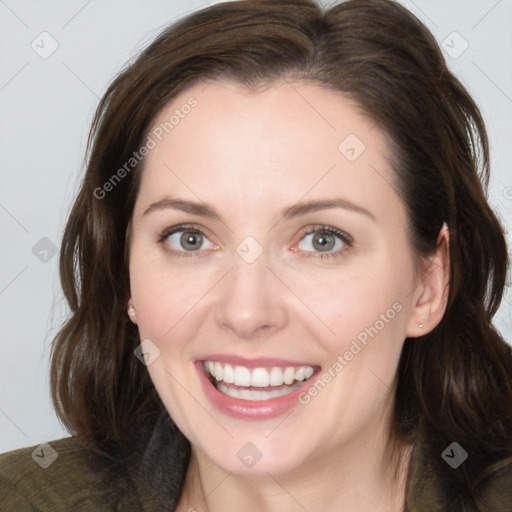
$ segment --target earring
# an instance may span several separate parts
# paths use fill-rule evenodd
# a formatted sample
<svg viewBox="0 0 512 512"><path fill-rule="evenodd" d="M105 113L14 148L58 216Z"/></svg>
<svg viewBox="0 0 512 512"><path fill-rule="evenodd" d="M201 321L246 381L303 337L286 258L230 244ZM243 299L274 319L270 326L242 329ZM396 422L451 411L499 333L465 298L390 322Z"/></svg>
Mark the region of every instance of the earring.
<svg viewBox="0 0 512 512"><path fill-rule="evenodd" d="M423 324L419 323L418 326L419 328L423 328Z"/></svg>
<svg viewBox="0 0 512 512"><path fill-rule="evenodd" d="M132 320L135 316L135 309L133 305L130 305L128 308L128 314Z"/></svg>

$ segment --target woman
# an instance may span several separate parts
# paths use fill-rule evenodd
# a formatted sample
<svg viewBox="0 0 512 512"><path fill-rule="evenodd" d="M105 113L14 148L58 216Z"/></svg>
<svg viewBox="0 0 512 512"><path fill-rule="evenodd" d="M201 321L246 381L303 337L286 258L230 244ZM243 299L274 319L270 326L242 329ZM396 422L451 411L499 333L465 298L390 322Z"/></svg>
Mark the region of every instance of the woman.
<svg viewBox="0 0 512 512"><path fill-rule="evenodd" d="M314 3L282 1L224 2L195 13L167 29L113 82L99 105L91 133L88 169L63 236L60 277L72 314L54 341L52 356L52 390L55 409L73 436L49 444L59 457L43 471L31 460L32 447L1 456L2 498L9 510L191 510L512 511L512 355L490 322L501 301L508 262L503 230L484 196L489 173L487 135L477 106L448 68L432 35L409 11L389 0L350 0L322 12Z"/></svg>

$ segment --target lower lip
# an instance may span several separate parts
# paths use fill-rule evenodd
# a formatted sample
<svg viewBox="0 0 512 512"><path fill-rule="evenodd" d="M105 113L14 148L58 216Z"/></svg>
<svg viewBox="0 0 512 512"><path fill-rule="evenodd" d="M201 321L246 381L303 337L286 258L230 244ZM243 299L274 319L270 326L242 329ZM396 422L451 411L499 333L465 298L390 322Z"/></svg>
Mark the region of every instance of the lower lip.
<svg viewBox="0 0 512 512"><path fill-rule="evenodd" d="M209 379L204 370L204 361L197 361L195 364L205 393L208 398L215 407L223 413L237 419L262 420L271 419L285 413L299 403L298 396L304 389L304 385L285 395L262 401L251 401L230 397L220 392ZM312 379L317 372L314 373L305 383Z"/></svg>

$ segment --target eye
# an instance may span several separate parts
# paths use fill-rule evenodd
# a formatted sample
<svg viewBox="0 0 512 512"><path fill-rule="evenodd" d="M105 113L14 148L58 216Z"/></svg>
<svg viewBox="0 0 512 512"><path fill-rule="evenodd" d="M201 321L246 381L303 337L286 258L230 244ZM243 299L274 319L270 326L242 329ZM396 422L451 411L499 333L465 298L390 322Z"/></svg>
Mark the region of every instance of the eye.
<svg viewBox="0 0 512 512"><path fill-rule="evenodd" d="M164 244L164 247L173 254L180 256L190 256L193 254L186 254L208 249L208 246L215 247L209 240L203 231L193 226L174 226L163 231L159 238L159 241Z"/></svg>
<svg viewBox="0 0 512 512"><path fill-rule="evenodd" d="M305 253L305 257L318 256L321 258L341 256L352 246L353 240L348 234L329 226L315 226L304 233L298 244L298 250ZM159 242L164 245L164 249L174 255L181 256L193 256L195 252L198 257L200 252L209 248L217 248L219 247L212 243L201 229L192 225L181 225L168 228L163 231L159 237Z"/></svg>
<svg viewBox="0 0 512 512"><path fill-rule="evenodd" d="M306 232L301 239L298 245L299 250L311 253L306 256L312 256L319 255L320 257L335 256L340 256L353 245L353 239L347 234L335 228L328 226L315 226Z"/></svg>

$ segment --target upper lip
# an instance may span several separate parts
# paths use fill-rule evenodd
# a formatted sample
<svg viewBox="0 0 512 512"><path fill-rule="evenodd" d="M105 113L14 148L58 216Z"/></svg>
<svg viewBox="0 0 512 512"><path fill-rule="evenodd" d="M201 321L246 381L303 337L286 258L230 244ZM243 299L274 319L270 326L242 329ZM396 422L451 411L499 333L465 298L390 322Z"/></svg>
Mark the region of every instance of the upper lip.
<svg viewBox="0 0 512 512"><path fill-rule="evenodd" d="M197 360L200 361L210 361L222 363L227 363L236 366L241 366L252 369L260 367L297 367L306 366L317 367L319 366L309 362L305 362L290 360L274 357L265 357L249 358L227 354L208 354Z"/></svg>

